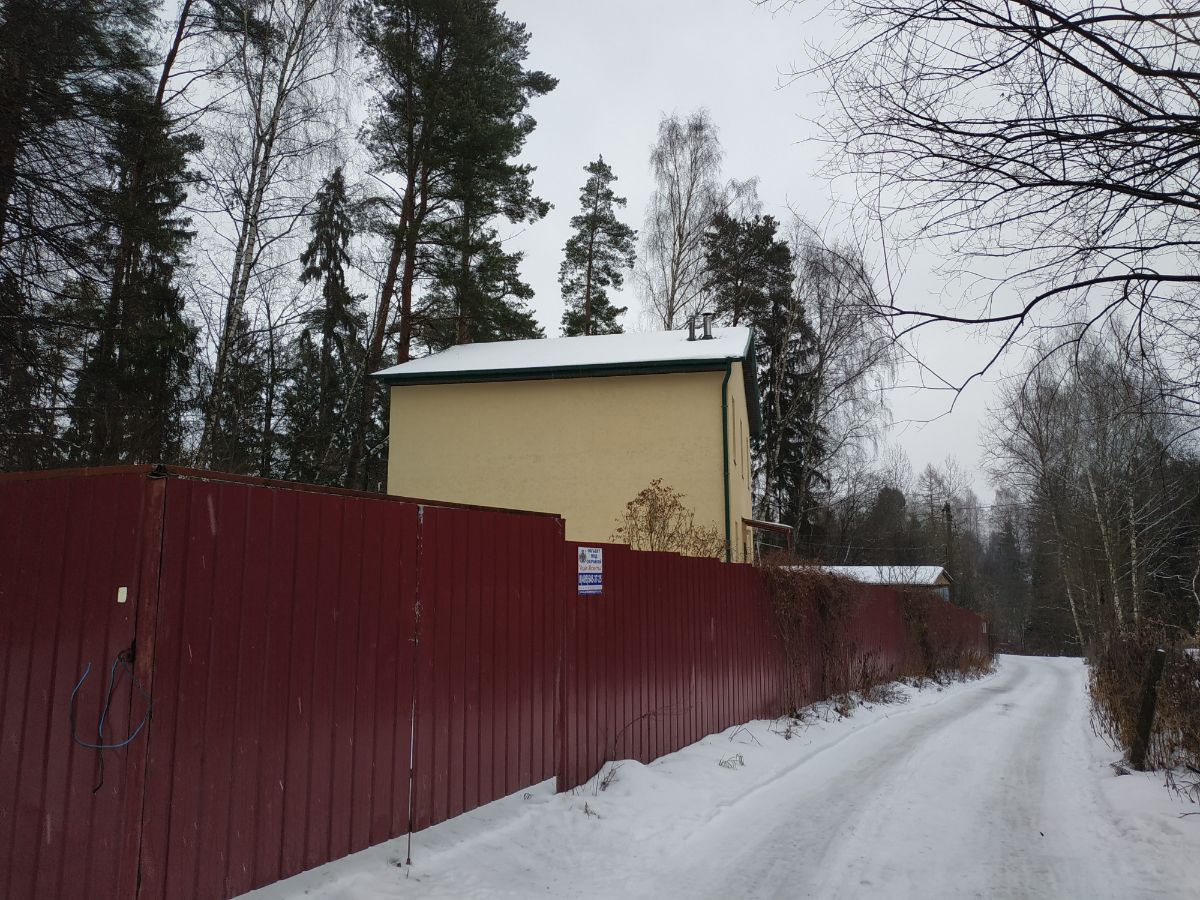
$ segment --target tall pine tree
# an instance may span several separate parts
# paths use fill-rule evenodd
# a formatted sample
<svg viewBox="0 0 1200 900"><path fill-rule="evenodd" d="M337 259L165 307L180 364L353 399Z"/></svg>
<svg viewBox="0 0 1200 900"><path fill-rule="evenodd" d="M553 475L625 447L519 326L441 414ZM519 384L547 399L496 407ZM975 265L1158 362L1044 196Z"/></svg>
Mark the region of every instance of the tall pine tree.
<svg viewBox="0 0 1200 900"><path fill-rule="evenodd" d="M763 427L757 448L756 477L758 515L767 520L785 522L802 532L811 528L815 505L809 496L814 480L812 448L820 443L806 430L811 427L811 374L808 369L815 335L801 300L793 290L793 254L787 242L777 238L778 225L770 215L741 219L718 212L704 238L709 293L719 319L731 325L748 325L755 329L759 381L761 386Z"/></svg>
<svg viewBox="0 0 1200 900"><path fill-rule="evenodd" d="M362 360L362 332L366 320L359 308L359 300L346 286L345 267L349 263L348 246L353 233L351 206L340 166L325 180L316 196L311 239L301 258L303 283L320 283L321 303L303 317L305 326L290 352L288 383L282 402L287 431L282 441L288 476L298 480L326 484L342 483L353 422L356 371Z"/></svg>
<svg viewBox="0 0 1200 900"><path fill-rule="evenodd" d="M368 144L379 170L396 176L400 202L384 201L393 215L379 228L392 241L364 358L364 374L382 365L386 336L397 334L396 355L401 362L410 358L418 325L436 325L425 341L430 347L446 339L446 320L454 320L454 341L470 339L474 317L501 323L514 318L515 330L505 325L507 335L519 334L528 324L508 292L469 289L481 273L503 271L516 263L500 259L504 249L488 231L497 215L516 223L542 217L547 207L530 193L531 168L513 163L535 123L527 111L530 100L554 88L556 79L525 67L529 35L524 25L501 14L495 0L362 0L355 6L355 27L375 65L374 83L378 91L377 114L367 129ZM364 377L360 410L348 466L350 483L368 483L366 437L379 396L378 385ZM415 307L416 288L422 276L434 280L427 309ZM393 328L392 300L398 299L398 326ZM491 275L493 287L502 281Z"/></svg>
<svg viewBox="0 0 1200 900"><path fill-rule="evenodd" d="M769 312L771 292L785 281L790 282L791 252L787 242L776 240L778 225L773 217L760 215L745 219L736 218L723 211L717 213L705 235L705 257L710 301L722 319L732 325L758 324Z"/></svg>
<svg viewBox="0 0 1200 900"><path fill-rule="evenodd" d="M635 245L636 231L616 218L616 208L625 206L626 198L616 196L611 186L617 179L602 157L584 167L589 176L580 194L580 213L571 219L572 235L566 242L559 280L566 307L562 319L562 332L566 336L622 333L616 318L626 312L626 307L615 307L608 297L608 288L621 289L625 271L633 267L636 255Z"/></svg>
<svg viewBox="0 0 1200 900"><path fill-rule="evenodd" d="M111 185L113 142L121 136L130 86L146 81L146 40L155 17L148 0L65 0L48 5L30 0L7 0L0 15L0 304L0 458L6 466L51 465L72 455L62 433L72 410L72 384L82 348L90 347L98 331L90 283L104 281L108 259L98 234L108 226L108 213L101 199ZM78 308L67 301L80 299Z"/></svg>
<svg viewBox="0 0 1200 900"><path fill-rule="evenodd" d="M188 154L199 148L195 136L172 134L172 124L150 94L148 83L129 83L116 105L114 139L106 160L113 176L93 200L106 225L97 240L105 259L113 259L119 242L126 246L115 310L106 302L103 312L94 316L98 337L94 350L80 370L74 393L69 437L75 462L91 464L174 461L180 456L183 439L183 410L193 386L192 371L198 330L185 318L185 301L175 282L176 268L191 236L188 220L178 212L186 196Z"/></svg>
<svg viewBox="0 0 1200 900"><path fill-rule="evenodd" d="M500 217L512 223L539 221L551 206L533 193L532 166L514 162L536 123L526 110L531 100L552 90L557 82L542 72L525 70L528 36L524 26L497 13L491 3L465 4L466 24L454 41L458 64L451 74L455 95L475 101L455 104L448 121L446 211L433 227L427 274L431 287L419 316L428 326L420 336L432 350L467 342L541 336L541 331L523 302L532 297L532 289L518 278L519 255L505 250L492 223Z"/></svg>

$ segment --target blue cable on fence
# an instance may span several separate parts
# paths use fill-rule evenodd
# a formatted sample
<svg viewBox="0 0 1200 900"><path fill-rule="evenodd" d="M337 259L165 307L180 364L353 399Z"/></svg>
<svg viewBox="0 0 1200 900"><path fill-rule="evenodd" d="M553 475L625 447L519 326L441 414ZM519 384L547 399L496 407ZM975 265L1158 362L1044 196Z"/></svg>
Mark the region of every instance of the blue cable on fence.
<svg viewBox="0 0 1200 900"><path fill-rule="evenodd" d="M117 654L111 667L103 705L99 719L97 731L98 742L85 741L78 736L76 724L76 700L79 692L92 670L91 662L87 663L83 674L71 692L69 708L69 716L72 740L81 747L97 750L100 770L99 780L92 792L97 793L104 781L104 766L103 751L120 749L130 744L138 735L149 721L153 702L134 674L129 662L132 657L132 647ZM118 666L129 675L131 681L146 702L146 711L136 728L125 739L112 743L105 743L104 730L111 707L112 698L120 676Z"/></svg>

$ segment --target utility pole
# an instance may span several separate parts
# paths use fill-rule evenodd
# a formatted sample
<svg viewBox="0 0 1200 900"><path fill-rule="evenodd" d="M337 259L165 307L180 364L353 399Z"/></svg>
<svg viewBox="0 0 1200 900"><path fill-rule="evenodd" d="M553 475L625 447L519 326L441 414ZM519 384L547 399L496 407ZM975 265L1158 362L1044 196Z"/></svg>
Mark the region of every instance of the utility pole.
<svg viewBox="0 0 1200 900"><path fill-rule="evenodd" d="M943 514L945 522L945 565L947 572L951 572L953 565L952 549L953 547L953 533L952 512L950 504L947 500L943 505Z"/></svg>

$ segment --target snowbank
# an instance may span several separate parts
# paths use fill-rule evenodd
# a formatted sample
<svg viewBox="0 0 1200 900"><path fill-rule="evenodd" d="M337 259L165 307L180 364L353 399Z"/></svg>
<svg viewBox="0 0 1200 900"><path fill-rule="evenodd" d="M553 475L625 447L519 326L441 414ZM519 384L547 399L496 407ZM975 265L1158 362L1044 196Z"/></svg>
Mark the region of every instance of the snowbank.
<svg viewBox="0 0 1200 900"><path fill-rule="evenodd" d="M1151 876L1179 887L1153 896L1195 897L1200 886L1200 816L1180 818L1179 813L1200 810L1171 797L1155 776L1113 774L1114 753L1087 729L1082 664L1048 659L1045 667L1014 657L981 681L919 690L902 686L903 703L860 707L847 719L823 705L805 722L757 721L714 735L646 766L629 760L608 765L598 778L569 794L556 795L548 782L412 836L413 867L405 868L406 840L392 841L248 895L255 900L364 900L383 897L445 898L775 896L784 884L794 896L930 897L1035 896L1149 896ZM1122 852L1137 853L1137 864L1120 862ZM1010 890L985 891L997 882L1011 881ZM1051 893L1029 893L1039 883ZM1030 738L1044 733L1045 746ZM973 850L955 850L965 840Z"/></svg>

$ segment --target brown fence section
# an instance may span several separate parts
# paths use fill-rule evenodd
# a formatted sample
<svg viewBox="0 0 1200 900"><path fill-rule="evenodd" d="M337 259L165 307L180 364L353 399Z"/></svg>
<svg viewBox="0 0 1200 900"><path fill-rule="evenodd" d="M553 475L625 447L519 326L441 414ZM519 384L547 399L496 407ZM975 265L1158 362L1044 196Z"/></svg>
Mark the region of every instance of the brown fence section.
<svg viewBox="0 0 1200 900"><path fill-rule="evenodd" d="M0 898L59 898L226 898L453 816L557 775L562 789L585 783L608 758L652 760L732 724L779 713L790 698L818 699L824 691L820 623L815 617L802 660L787 660L762 578L754 568L605 545L602 593L576 593L576 551L557 516L442 505L185 470L130 468L0 476ZM898 595L876 590L859 606L852 630L862 658L895 662L906 653ZM987 646L978 617L941 603L926 613L928 639L940 648Z"/></svg>
<svg viewBox="0 0 1200 900"><path fill-rule="evenodd" d="M886 587L870 585L863 587L861 596L850 618L847 630L852 649L854 673L868 674L873 677L897 677L908 670L911 658L918 649L912 646L910 631L906 625L901 599L896 590ZM823 688L819 696L827 696L827 691Z"/></svg>

